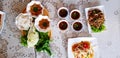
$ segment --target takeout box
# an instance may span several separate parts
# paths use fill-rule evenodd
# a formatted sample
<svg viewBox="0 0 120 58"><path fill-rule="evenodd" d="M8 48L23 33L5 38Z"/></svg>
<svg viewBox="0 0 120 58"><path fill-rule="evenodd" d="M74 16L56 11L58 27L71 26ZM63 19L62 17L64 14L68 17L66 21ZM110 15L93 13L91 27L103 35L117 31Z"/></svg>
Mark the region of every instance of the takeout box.
<svg viewBox="0 0 120 58"><path fill-rule="evenodd" d="M2 31L4 26L5 14L4 12L0 11L0 16L1 14L0 21L0 35Z"/></svg>
<svg viewBox="0 0 120 58"><path fill-rule="evenodd" d="M93 50L93 58L99 58L99 54L98 45L96 38L92 37L80 37L76 38L69 38L68 41L68 58L74 58L73 49L72 51L72 46L77 43L84 41L86 41L90 42L90 44Z"/></svg>
<svg viewBox="0 0 120 58"><path fill-rule="evenodd" d="M104 23L103 23L105 28L103 28L105 29L99 32L101 32L106 30L106 25L105 21L106 21L105 9L103 5L99 6L92 7L86 8L85 9L85 13L87 21L87 22L89 33L99 33L97 32L92 31L91 27L88 20L89 16L88 15L88 11L92 9L97 9L101 10L101 11L104 15L104 21L105 19Z"/></svg>

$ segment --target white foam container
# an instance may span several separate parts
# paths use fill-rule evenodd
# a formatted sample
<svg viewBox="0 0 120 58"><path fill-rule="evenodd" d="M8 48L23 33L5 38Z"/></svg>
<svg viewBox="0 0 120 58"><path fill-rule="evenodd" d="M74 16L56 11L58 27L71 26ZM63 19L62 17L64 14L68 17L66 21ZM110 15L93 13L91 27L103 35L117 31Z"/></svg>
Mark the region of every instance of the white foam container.
<svg viewBox="0 0 120 58"><path fill-rule="evenodd" d="M89 41L92 47L93 47L94 53L94 57L92 58L99 58L99 51L98 46L97 39L93 37L79 37L77 38L69 38L68 41L68 58L74 58L74 56L72 50L72 45L75 45L73 44L78 43L82 41Z"/></svg>
<svg viewBox="0 0 120 58"><path fill-rule="evenodd" d="M1 16L2 14L1 19L1 24L2 24L0 28L0 34L1 34L4 26L5 18L6 17L5 12L0 11Z"/></svg>
<svg viewBox="0 0 120 58"><path fill-rule="evenodd" d="M105 9L103 5L99 6L92 7L86 8L85 8L86 20L87 20L88 30L91 35L91 33L95 33L97 32L93 32L91 29L91 27L88 21L88 11L92 9L96 9L96 8L100 10L101 10L104 15L105 20L106 20ZM106 23L104 22L105 27L106 27Z"/></svg>

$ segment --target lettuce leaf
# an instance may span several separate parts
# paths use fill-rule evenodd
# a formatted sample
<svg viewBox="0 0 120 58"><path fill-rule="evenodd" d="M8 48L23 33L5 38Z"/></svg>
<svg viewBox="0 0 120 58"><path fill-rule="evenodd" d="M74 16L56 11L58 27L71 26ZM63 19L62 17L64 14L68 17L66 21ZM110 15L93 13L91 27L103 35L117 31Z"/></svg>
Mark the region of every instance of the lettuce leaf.
<svg viewBox="0 0 120 58"><path fill-rule="evenodd" d="M106 27L105 27L103 23L100 27L101 28L97 28L93 26L91 26L92 31L95 32L100 32L104 30L105 30Z"/></svg>
<svg viewBox="0 0 120 58"><path fill-rule="evenodd" d="M25 36L21 36L20 40L21 38L21 45L27 47L27 37Z"/></svg>

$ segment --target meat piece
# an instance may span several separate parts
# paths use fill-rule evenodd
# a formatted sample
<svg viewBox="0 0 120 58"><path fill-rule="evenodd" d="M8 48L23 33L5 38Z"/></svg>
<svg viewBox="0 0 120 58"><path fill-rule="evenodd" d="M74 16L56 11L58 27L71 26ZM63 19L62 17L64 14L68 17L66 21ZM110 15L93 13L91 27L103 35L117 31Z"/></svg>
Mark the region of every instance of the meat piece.
<svg viewBox="0 0 120 58"><path fill-rule="evenodd" d="M95 27L96 28L100 28L100 26L104 23L105 19L104 20L104 15L101 10L97 9L92 9L88 11L88 20L90 25Z"/></svg>

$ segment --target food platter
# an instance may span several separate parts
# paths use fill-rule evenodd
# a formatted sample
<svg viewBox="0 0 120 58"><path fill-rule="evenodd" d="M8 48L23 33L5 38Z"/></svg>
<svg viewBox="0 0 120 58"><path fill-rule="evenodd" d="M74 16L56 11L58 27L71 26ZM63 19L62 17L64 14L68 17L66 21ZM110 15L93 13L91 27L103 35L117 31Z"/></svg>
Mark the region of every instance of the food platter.
<svg viewBox="0 0 120 58"><path fill-rule="evenodd" d="M97 41L96 38L93 38L93 37L79 37L79 38L71 38L68 40L68 58L77 58L77 57L81 57L82 58L82 57L85 58L88 57L88 58L99 58L99 50L98 50L98 44L97 44ZM83 50L82 45L83 45L84 47L90 47L86 45L89 45L87 44L87 40L91 46L90 46L91 48L90 48L91 50L89 51L90 53L87 54L84 54L87 53L86 51L79 51L78 49L75 49L75 48L79 48ZM81 45L81 46L79 46L77 47L76 45ZM74 53L73 50L77 50ZM79 43L79 44L76 44L76 43ZM84 44L81 43L84 43ZM73 48L74 47L74 49ZM77 54L77 53L79 53ZM79 54L81 54L79 55ZM86 42L86 43L85 42ZM85 44L85 45L84 44ZM81 47L81 48L80 47ZM85 53L84 53L85 52ZM89 54L89 55L88 55Z"/></svg>
<svg viewBox="0 0 120 58"><path fill-rule="evenodd" d="M104 9L104 6L96 6L96 7L90 7L85 9L85 12L86 12L86 18L88 20L88 28L89 28L89 33L101 32L101 31L104 31L107 28L105 27L105 19L107 18L105 17L105 9ZM97 21L96 19L98 19ZM99 19L101 19L99 20ZM100 21L100 20L102 20ZM95 26L96 25L96 27ZM98 12L98 13L97 13ZM97 27L98 26L98 27Z"/></svg>
<svg viewBox="0 0 120 58"><path fill-rule="evenodd" d="M21 34L20 41L21 45L25 46L23 47L27 47L29 48L31 47L36 48L34 49L38 52L44 51L45 52L49 52L47 53L51 56L52 54L50 50L49 42L50 42L51 35L51 31L50 26L51 28L50 24L49 13L47 10L47 9L44 8L39 1L30 1L32 2L28 3L27 7L22 11L23 12L19 14L16 18L16 19L15 23L19 30L21 30Z"/></svg>

